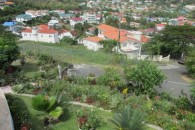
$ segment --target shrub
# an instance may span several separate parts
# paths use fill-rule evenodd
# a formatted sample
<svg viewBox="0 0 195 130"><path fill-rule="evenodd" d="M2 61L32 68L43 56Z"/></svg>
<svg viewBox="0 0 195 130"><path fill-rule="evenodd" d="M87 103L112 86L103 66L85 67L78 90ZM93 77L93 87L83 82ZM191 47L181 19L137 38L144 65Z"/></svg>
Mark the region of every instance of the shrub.
<svg viewBox="0 0 195 130"><path fill-rule="evenodd" d="M114 88L119 87L124 84L124 82L118 70L111 68L107 68L105 74L104 74L97 78L97 84L108 86L110 86L110 88Z"/></svg>
<svg viewBox="0 0 195 130"><path fill-rule="evenodd" d="M116 129L133 130L142 130L144 129L144 125L145 125L143 122L145 117L145 113L144 113L137 109L133 110L130 106L128 106L124 108L118 113L115 113L115 114L112 119L109 120L116 126Z"/></svg>
<svg viewBox="0 0 195 130"><path fill-rule="evenodd" d="M84 108L84 109L79 110L76 112L78 124L79 124L79 128L83 130L89 130L94 129L94 130L100 126L101 122L101 121L97 115L99 115L96 113L98 112L93 109L88 109Z"/></svg>

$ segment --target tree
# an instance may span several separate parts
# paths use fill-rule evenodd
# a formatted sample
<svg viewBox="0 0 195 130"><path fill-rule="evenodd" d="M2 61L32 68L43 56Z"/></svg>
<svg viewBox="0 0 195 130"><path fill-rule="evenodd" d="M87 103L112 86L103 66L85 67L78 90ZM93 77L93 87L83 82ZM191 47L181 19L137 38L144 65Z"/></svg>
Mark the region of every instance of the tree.
<svg viewBox="0 0 195 130"><path fill-rule="evenodd" d="M65 37L61 40L61 44L62 43L69 45L77 45L78 42L76 42L78 41L70 37L65 36L67 37Z"/></svg>
<svg viewBox="0 0 195 130"><path fill-rule="evenodd" d="M9 64L7 65L11 64L14 60L18 59L19 55L20 51L19 53L19 49L17 45L16 46L16 41L14 40L16 40L14 36L9 34L10 33L4 32L2 33L4 34L0 34L0 68L6 64Z"/></svg>
<svg viewBox="0 0 195 130"><path fill-rule="evenodd" d="M194 77L195 77L195 49L192 49L189 53L185 61L185 64L189 73Z"/></svg>
<svg viewBox="0 0 195 130"><path fill-rule="evenodd" d="M117 41L115 40L103 40L99 42L101 43L100 44L104 45L103 46L104 51L105 49L105 52L111 53L113 48L117 45Z"/></svg>
<svg viewBox="0 0 195 130"><path fill-rule="evenodd" d="M114 27L118 27L119 19L114 17L110 17L106 18L105 22L106 24Z"/></svg>
<svg viewBox="0 0 195 130"><path fill-rule="evenodd" d="M151 46L156 44L158 48L159 46L160 48L160 53L158 54L166 55L164 56L171 54L172 57L180 57L180 56L183 52L187 52L189 51L189 47L193 44L195 44L194 38L195 36L195 27L189 25L185 25L183 26L166 26L164 30L158 35L154 36L155 37L150 40L154 42L151 42L151 44L149 43ZM157 41L156 43L153 41Z"/></svg>
<svg viewBox="0 0 195 130"><path fill-rule="evenodd" d="M115 125L115 126L117 130L143 130L144 128L145 122L144 124L145 112L144 114L141 110L135 109L137 110L133 110L130 106L128 106L126 107L118 113L114 114L113 118L109 120Z"/></svg>
<svg viewBox="0 0 195 130"><path fill-rule="evenodd" d="M78 33L78 36L85 34L84 30L85 32L85 28L83 24L79 23L74 26L74 30Z"/></svg>
<svg viewBox="0 0 195 130"><path fill-rule="evenodd" d="M141 94L145 94L149 100L148 96L155 92L155 87L159 85L161 85L165 78L164 74L158 69L156 65L155 65L149 61L139 61L137 65L135 67L125 68L125 72L127 81L129 82L128 87L129 85L129 90L133 91L134 93L138 95Z"/></svg>

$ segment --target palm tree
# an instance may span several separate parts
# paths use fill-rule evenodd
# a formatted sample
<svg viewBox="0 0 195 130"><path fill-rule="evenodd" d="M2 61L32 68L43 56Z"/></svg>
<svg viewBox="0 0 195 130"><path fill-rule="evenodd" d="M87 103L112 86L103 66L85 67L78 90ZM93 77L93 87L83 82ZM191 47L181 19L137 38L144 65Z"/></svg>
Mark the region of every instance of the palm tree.
<svg viewBox="0 0 195 130"><path fill-rule="evenodd" d="M112 119L109 120L115 125L115 129L120 130L143 130L144 128L145 123L143 122L145 117L145 113L141 112L142 111L135 109L137 110L133 110L130 106L125 107L121 112L115 114Z"/></svg>

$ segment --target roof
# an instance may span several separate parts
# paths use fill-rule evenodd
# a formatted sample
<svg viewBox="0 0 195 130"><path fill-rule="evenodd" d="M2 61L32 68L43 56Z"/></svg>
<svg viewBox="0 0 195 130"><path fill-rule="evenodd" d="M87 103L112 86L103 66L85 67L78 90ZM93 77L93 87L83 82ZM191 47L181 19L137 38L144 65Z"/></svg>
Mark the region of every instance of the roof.
<svg viewBox="0 0 195 130"><path fill-rule="evenodd" d="M149 40L150 39L143 35L141 36L141 40L143 43L147 43Z"/></svg>
<svg viewBox="0 0 195 130"><path fill-rule="evenodd" d="M30 15L26 14L19 14L21 15L17 15L16 18L26 18L30 19L32 17Z"/></svg>
<svg viewBox="0 0 195 130"><path fill-rule="evenodd" d="M16 3L12 2L5 2L6 5L14 5Z"/></svg>
<svg viewBox="0 0 195 130"><path fill-rule="evenodd" d="M97 26L98 29L103 31L104 36L107 38L115 40L118 40L119 36L119 29L116 28L105 24L100 24L102 25ZM124 30L120 30L120 42L124 42L128 40L134 41L137 42L142 42L130 36L126 36L129 34L128 31Z"/></svg>
<svg viewBox="0 0 195 130"><path fill-rule="evenodd" d="M57 32L60 34L61 34L69 32L69 31L62 29Z"/></svg>
<svg viewBox="0 0 195 130"><path fill-rule="evenodd" d="M40 29L49 29L49 26L46 24L42 24L37 27Z"/></svg>
<svg viewBox="0 0 195 130"><path fill-rule="evenodd" d="M52 34L57 33L57 31L53 29L47 29L41 28L40 30L40 27L38 33L48 34ZM32 33L32 28L27 28L22 31L22 32L31 33Z"/></svg>
<svg viewBox="0 0 195 130"><path fill-rule="evenodd" d="M79 17L74 17L69 20L78 21L83 21L83 19Z"/></svg>
<svg viewBox="0 0 195 130"><path fill-rule="evenodd" d="M12 26L16 24L16 22L4 22L3 26L8 26L6 27Z"/></svg>
<svg viewBox="0 0 195 130"><path fill-rule="evenodd" d="M52 34L57 33L57 31L53 29L43 29L39 30L39 33L48 34Z"/></svg>
<svg viewBox="0 0 195 130"><path fill-rule="evenodd" d="M95 36L93 37L88 37L83 39L85 40L97 43L101 41L102 40L104 40L102 38Z"/></svg>
<svg viewBox="0 0 195 130"><path fill-rule="evenodd" d="M31 28L27 28L22 31L23 32L28 33L32 33L32 29Z"/></svg>
<svg viewBox="0 0 195 130"><path fill-rule="evenodd" d="M156 26L161 27L165 27L167 25L165 24L156 24Z"/></svg>
<svg viewBox="0 0 195 130"><path fill-rule="evenodd" d="M104 24L100 24L100 25L96 27L99 29L105 31L117 31L118 29L109 25Z"/></svg>

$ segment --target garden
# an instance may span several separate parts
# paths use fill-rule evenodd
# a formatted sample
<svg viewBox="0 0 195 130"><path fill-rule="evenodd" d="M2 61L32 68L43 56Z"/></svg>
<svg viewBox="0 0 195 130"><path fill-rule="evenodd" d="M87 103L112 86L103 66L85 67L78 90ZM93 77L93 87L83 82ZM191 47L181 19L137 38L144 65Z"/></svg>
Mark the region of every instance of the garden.
<svg viewBox="0 0 195 130"><path fill-rule="evenodd" d="M128 60L124 62L124 59L118 55L115 55L101 51L96 53L89 51L78 45L74 46L66 45L54 45L43 43L21 43L19 45L22 51L21 51L19 59L14 61L1 76L5 79L4 85L11 85L14 92L14 94L6 95L14 121L15 130L28 130L33 129L38 130L42 129L55 130L68 130L72 129L89 130L110 130L114 129L123 130L150 130L154 129L148 126L150 124L155 125L167 130L195 130L195 116L194 107L195 109L194 95L192 95L192 100L190 100L184 95L182 95L178 98L173 98L167 93L159 93L156 89L166 78L162 72L157 67L154 63L147 61L132 61ZM93 72L84 77L74 75L72 76L64 75L60 78L58 68L59 63L64 69L73 63L80 63L93 64L102 67L106 72L98 77ZM10 67L14 68L13 73ZM4 76L5 72L10 72ZM10 81L10 76L13 76Z"/></svg>

